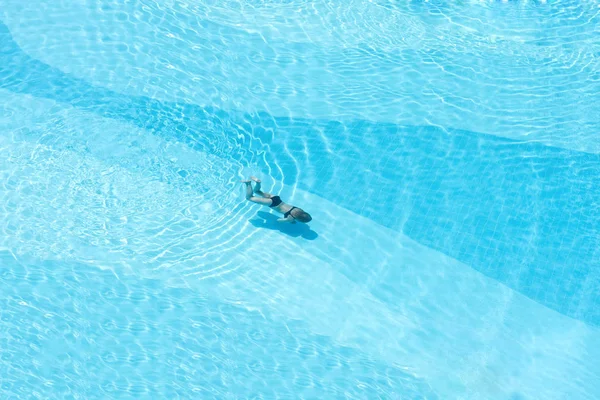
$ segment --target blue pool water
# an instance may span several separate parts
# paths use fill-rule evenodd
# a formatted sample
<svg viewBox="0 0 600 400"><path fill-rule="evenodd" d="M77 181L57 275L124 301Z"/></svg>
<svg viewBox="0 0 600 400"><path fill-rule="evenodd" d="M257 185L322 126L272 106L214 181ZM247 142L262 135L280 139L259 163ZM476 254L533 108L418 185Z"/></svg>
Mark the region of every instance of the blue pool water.
<svg viewBox="0 0 600 400"><path fill-rule="evenodd" d="M582 2L409 1L281 2L255 1L95 1L27 2L4 0L0 9L0 291L0 398L175 398L600 399L600 205L599 176L600 7ZM309 211L315 219L307 226L279 226L268 209L245 203L239 180L251 174L261 175L271 191Z"/></svg>

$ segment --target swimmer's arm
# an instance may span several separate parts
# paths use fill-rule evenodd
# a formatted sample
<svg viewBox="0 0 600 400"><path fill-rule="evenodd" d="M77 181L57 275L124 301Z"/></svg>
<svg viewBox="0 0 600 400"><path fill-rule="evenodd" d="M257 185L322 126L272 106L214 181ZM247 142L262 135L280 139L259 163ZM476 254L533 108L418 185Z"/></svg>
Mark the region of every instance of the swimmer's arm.
<svg viewBox="0 0 600 400"><path fill-rule="evenodd" d="M293 217L289 216L286 218L281 218L277 219L277 222L284 223L296 223L295 219Z"/></svg>

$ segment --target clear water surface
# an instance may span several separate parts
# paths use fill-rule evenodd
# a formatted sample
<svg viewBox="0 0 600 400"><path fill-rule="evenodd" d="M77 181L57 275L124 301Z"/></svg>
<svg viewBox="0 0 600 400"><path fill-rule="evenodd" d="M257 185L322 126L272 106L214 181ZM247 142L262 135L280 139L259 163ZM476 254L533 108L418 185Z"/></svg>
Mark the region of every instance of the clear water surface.
<svg viewBox="0 0 600 400"><path fill-rule="evenodd" d="M65 0L56 2L3 0L0 11L0 389L3 398L130 398L567 399L600 399L600 140L600 9L595 2L544 1L237 1ZM310 226L279 226L270 211L244 202L240 179L250 174L260 175L269 189L314 214Z"/></svg>

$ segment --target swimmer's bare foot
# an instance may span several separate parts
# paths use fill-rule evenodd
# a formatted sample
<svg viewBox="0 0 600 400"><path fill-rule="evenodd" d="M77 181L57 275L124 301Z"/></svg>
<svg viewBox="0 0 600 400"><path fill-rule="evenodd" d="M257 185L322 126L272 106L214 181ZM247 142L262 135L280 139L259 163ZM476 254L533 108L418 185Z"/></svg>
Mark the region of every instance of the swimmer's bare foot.
<svg viewBox="0 0 600 400"><path fill-rule="evenodd" d="M250 180L241 180L241 183L247 184L253 182Z"/></svg>
<svg viewBox="0 0 600 400"><path fill-rule="evenodd" d="M250 179L255 182L257 183L261 183L261 180L255 177L256 176L251 176Z"/></svg>

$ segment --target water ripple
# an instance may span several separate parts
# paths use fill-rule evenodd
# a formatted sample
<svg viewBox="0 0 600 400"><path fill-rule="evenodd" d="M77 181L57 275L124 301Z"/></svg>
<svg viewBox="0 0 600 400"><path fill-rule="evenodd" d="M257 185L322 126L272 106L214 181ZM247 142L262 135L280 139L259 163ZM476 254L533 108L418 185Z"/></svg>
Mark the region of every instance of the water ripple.
<svg viewBox="0 0 600 400"><path fill-rule="evenodd" d="M518 399L516 373L506 372L493 385L487 380L508 365L525 372L524 363L557 358L570 371L583 371L583 385L561 387L585 396L598 371L588 367L594 346L593 332L503 288L490 298L476 291L493 286L462 264L451 264L463 278L456 286L438 276L449 261L422 263L413 248L404 250L398 231L457 258L547 306L592 324L599 322L596 270L598 206L593 181L599 166L597 156L541 146L549 145L596 153L598 72L597 9L566 1L553 6L541 4L358 1L334 2L115 2L25 4L10 0L0 12L8 27L0 24L0 83L5 100L0 115L5 135L0 136L1 247L13 250L1 275L5 300L2 376L11 376L4 390L23 397L28 386L57 393L118 393L137 398L158 393L171 397L244 395L325 397L382 396L436 397L415 371L428 376L434 386L456 393L462 389L498 391ZM244 205L238 177L258 171L274 176L273 191L314 206L319 236L308 228L275 229L272 215ZM568 336L540 344L537 331L563 328L574 325ZM540 375L547 391L562 371L551 368ZM26 254L51 262L19 264L18 258ZM574 354L562 353L561 339L574 345ZM58 360L61 372L41 370ZM359 219L358 214L370 218L352 226L342 224ZM516 141L497 140L485 134L508 136ZM429 267L409 274L401 267ZM319 198L297 189L309 189L328 198ZM250 307L231 306L227 296ZM396 360L406 360L410 367L397 367ZM167 281L185 289L166 289ZM66 352L49 345L58 340ZM516 318L522 304L529 310ZM371 220L394 229L391 233Z"/></svg>
<svg viewBox="0 0 600 400"><path fill-rule="evenodd" d="M144 259L161 268L187 260L186 264L199 266L210 272L221 261L218 257L213 264L202 265L202 259L242 245L249 234L239 227L248 217L249 207L242 207L237 165L214 156L192 150L189 146L161 140L134 127L99 119L88 114L67 109L57 112L54 104L36 105L37 111L45 119L33 129L20 128L25 122L26 108L9 114L14 128L12 136L3 136L0 145L4 148L2 162L11 167L4 171L4 219L5 244L21 254L27 253L45 257L52 253L56 256L94 260L88 246L99 246L117 258L124 256L133 260ZM47 247L47 238L54 235L70 239ZM46 106L46 114L40 112Z"/></svg>
<svg viewBox="0 0 600 400"><path fill-rule="evenodd" d="M93 396L98 393L144 398L172 393L185 397L193 397L199 394L231 395L294 396L304 393L327 393L334 397L348 390L360 398L368 393L386 397L398 391L419 398L426 394L435 397L422 383L395 367L380 368L378 363L361 355L352 349L339 347L327 337L316 337L297 323L284 327L285 322L213 299L202 298L194 291L183 289L169 289L152 281L123 276L118 277L109 272L94 271L87 266L48 262L41 268L35 263L19 263L2 252L3 268L17 274L23 269L46 277L42 285L25 280L16 288L11 288L6 280L0 281L5 298L3 305L5 320L2 327L4 342L0 366L5 394L18 396L33 386L44 397L76 395ZM66 306L56 310L50 303L35 299L37 294L48 292L63 300ZM153 306L157 300L178 312L159 311ZM14 330L12 335L6 335L13 324L20 327L35 326L35 330ZM123 291L120 297L100 297L97 293L108 293L115 290ZM82 282L80 286L66 289L62 284L62 280ZM16 297L26 299L26 307L10 300ZM272 378L281 383L277 389L271 385ZM274 349L271 345L274 340L281 344Z"/></svg>
<svg viewBox="0 0 600 400"><path fill-rule="evenodd" d="M64 71L99 85L125 93L239 110L246 112L265 111L277 116L332 118L337 120L360 119L395 122L407 125L431 124L517 138L535 137L547 144L597 152L599 143L590 133L595 127L597 85L599 44L595 30L600 18L599 10L586 3L563 1L554 4L490 2L457 4L445 2L350 2L342 6L329 2L297 3L232 1L224 3L175 2L163 5L139 1L126 3L104 2L96 7L66 7L57 2L47 6L43 19L49 25L21 24L10 27L26 52ZM9 14L16 21L39 18L42 9L20 6ZM123 43L136 43L137 48L120 51L115 39L97 40L110 31ZM67 15L73 21L85 21L84 27L61 23ZM42 42L36 39L51 26L53 33ZM82 56L74 60L71 55L75 51ZM230 143L223 138L216 145ZM582 124L593 129L581 131ZM223 153L236 148L223 147Z"/></svg>

